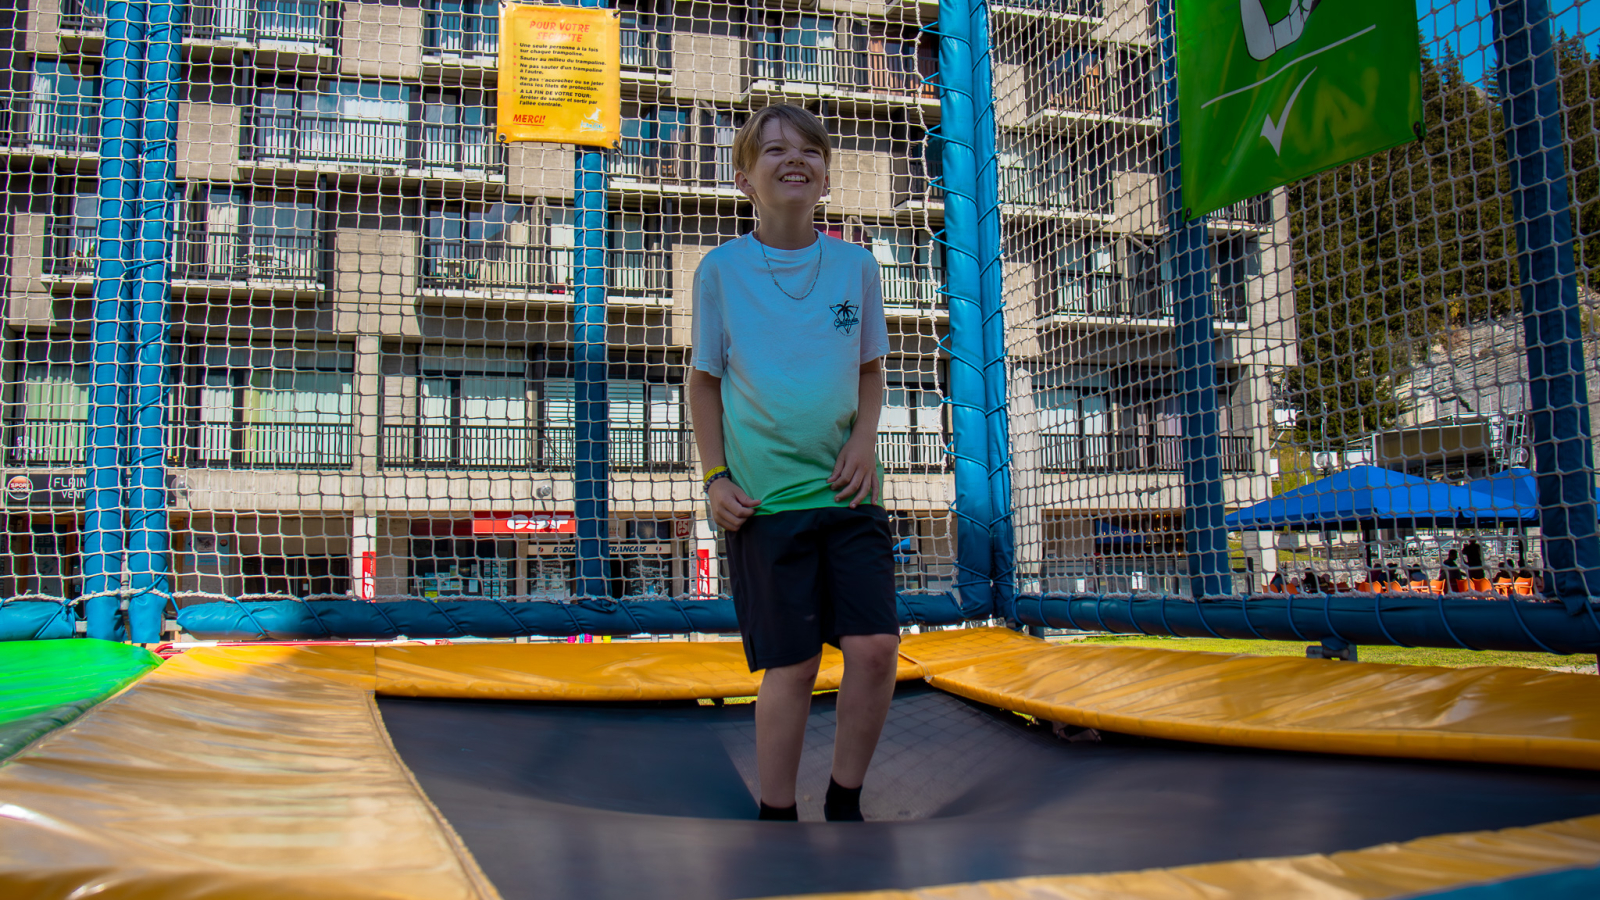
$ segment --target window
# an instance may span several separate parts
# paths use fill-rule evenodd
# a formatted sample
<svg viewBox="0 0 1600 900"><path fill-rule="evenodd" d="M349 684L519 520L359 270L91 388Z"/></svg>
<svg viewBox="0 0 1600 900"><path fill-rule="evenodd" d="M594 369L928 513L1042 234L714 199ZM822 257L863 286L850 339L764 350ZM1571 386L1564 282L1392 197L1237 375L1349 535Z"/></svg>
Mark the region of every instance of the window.
<svg viewBox="0 0 1600 900"><path fill-rule="evenodd" d="M534 206L512 203L478 204L435 202L428 204L424 225L422 284L427 287L470 290L500 288L527 291L542 283L543 268L536 240L537 229Z"/></svg>
<svg viewBox="0 0 1600 900"><path fill-rule="evenodd" d="M351 460L353 356L347 351L309 345L297 347L206 347L193 350L185 417L189 425L188 451L191 466L303 468L344 468Z"/></svg>
<svg viewBox="0 0 1600 900"><path fill-rule="evenodd" d="M911 308L932 306L942 300L939 292L944 280L942 247L934 242L930 233L923 229L876 225L865 225L861 230L865 244L879 264L885 308Z"/></svg>
<svg viewBox="0 0 1600 900"><path fill-rule="evenodd" d="M461 347L424 353L420 363L416 397L418 453L420 463L455 467L498 468L528 468L532 461L532 443L529 431L527 365L521 351L491 347Z"/></svg>
<svg viewBox="0 0 1600 900"><path fill-rule="evenodd" d="M757 22L747 28L748 54L751 78L796 81L817 84L831 84L835 82L835 46L834 19L810 15L786 15Z"/></svg>
<svg viewBox="0 0 1600 900"><path fill-rule="evenodd" d="M1104 469L1111 461L1111 420L1108 395L1110 386L1108 373L1080 367L1068 367L1034 376L1034 400L1041 441L1042 469L1059 471L1080 471Z"/></svg>
<svg viewBox="0 0 1600 900"><path fill-rule="evenodd" d="M545 211L546 283L552 293L564 293L570 291L574 281L574 273L578 243L577 210L570 207L547 206Z"/></svg>
<svg viewBox="0 0 1600 900"><path fill-rule="evenodd" d="M670 17L658 16L642 9L623 9L620 14L621 34L620 63L622 67L651 70L666 70L671 68L672 33ZM638 6L647 7L651 5L648 0L643 0Z"/></svg>
<svg viewBox="0 0 1600 900"><path fill-rule="evenodd" d="M323 0L200 0L190 6L186 31L191 36L207 40L228 39L282 43L324 45L329 42L329 25L333 17L324 7Z"/></svg>
<svg viewBox="0 0 1600 900"><path fill-rule="evenodd" d="M53 274L76 277L93 275L96 267L98 239L98 195L93 187L80 187L75 193L56 198L50 229L51 249L46 269Z"/></svg>
<svg viewBox="0 0 1600 900"><path fill-rule="evenodd" d="M12 423L8 442L10 462L15 465L68 466L83 465L90 397L91 372L88 346L60 342L28 344L22 368L22 378L11 415Z"/></svg>
<svg viewBox="0 0 1600 900"><path fill-rule="evenodd" d="M499 6L492 0L429 0L425 17L424 48L436 52L469 55L495 55L498 51Z"/></svg>
<svg viewBox="0 0 1600 900"><path fill-rule="evenodd" d="M74 152L96 152L99 141L99 84L92 67L64 61L38 60L34 63L28 132L31 146L35 149Z"/></svg>
<svg viewBox="0 0 1600 900"><path fill-rule="evenodd" d="M1249 282L1261 275L1259 246L1256 239L1240 236L1218 238L1213 244L1213 262L1216 274L1214 279L1215 301L1215 313L1218 319L1229 322L1248 322Z"/></svg>
<svg viewBox="0 0 1600 900"><path fill-rule="evenodd" d="M1113 242L1108 237L1072 237L1067 245L1053 255L1052 313L1067 315L1111 315L1117 312L1117 280L1113 265Z"/></svg>
<svg viewBox="0 0 1600 900"><path fill-rule="evenodd" d="M425 167L458 171L483 170L499 166L499 150L495 137L495 111L492 97L485 91L430 88L423 88L421 147L422 162Z"/></svg>
<svg viewBox="0 0 1600 900"><path fill-rule="evenodd" d="M663 230L658 216L613 213L608 216L610 223L608 239L609 246L607 268L610 289L620 295L643 296L660 296L671 290L669 253L664 249Z"/></svg>
<svg viewBox="0 0 1600 900"><path fill-rule="evenodd" d="M941 471L945 462L944 412L941 392L933 374L916 370L918 360L886 359L884 406L880 418L877 442L879 458L886 468L895 471Z"/></svg>
<svg viewBox="0 0 1600 900"><path fill-rule="evenodd" d="M254 151L259 159L387 164L400 164L406 161L406 136L409 107L409 88L400 84L346 81L322 82L307 80L297 89L290 87L270 87L259 91L256 101Z"/></svg>
<svg viewBox="0 0 1600 900"><path fill-rule="evenodd" d="M714 170L713 177L718 187L732 187L734 183L734 168L732 150L733 140L739 128L743 126L748 117L745 113L720 110L712 114L712 124L714 147Z"/></svg>
<svg viewBox="0 0 1600 900"><path fill-rule="evenodd" d="M431 600L447 597L471 597L496 600L514 593L516 546L514 541L486 541L455 538L414 538L410 540L412 585L411 594Z"/></svg>
<svg viewBox="0 0 1600 900"><path fill-rule="evenodd" d="M855 21L850 23L848 68L845 80L854 87L880 93L915 95L923 93L922 74L936 71L937 50L931 34L926 42L917 28L876 22Z"/></svg>
<svg viewBox="0 0 1600 900"><path fill-rule="evenodd" d="M317 282L321 281L319 218L314 197L293 192L209 185L192 204L189 223L178 249L177 278L197 280L260 280Z"/></svg>
<svg viewBox="0 0 1600 900"><path fill-rule="evenodd" d="M695 177L696 147L694 136L694 110L690 108L646 106L633 107L623 110L621 151L610 156L613 174L627 178L638 178L678 183L690 181Z"/></svg>
<svg viewBox="0 0 1600 900"><path fill-rule="evenodd" d="M627 469L682 466L687 463L687 432L683 425L684 408L681 384L652 382L638 379L610 379L607 384L610 463L613 467ZM547 441L562 453L552 461L564 466L571 466L577 420L576 384L570 377L550 378L545 382L543 423Z"/></svg>

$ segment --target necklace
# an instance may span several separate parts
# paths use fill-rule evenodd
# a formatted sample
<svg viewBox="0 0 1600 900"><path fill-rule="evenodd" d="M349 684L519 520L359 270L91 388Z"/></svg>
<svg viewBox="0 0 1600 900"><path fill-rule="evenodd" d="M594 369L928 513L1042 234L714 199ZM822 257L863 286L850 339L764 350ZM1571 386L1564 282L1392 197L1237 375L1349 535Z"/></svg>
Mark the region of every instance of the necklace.
<svg viewBox="0 0 1600 900"><path fill-rule="evenodd" d="M779 282L773 270L764 244L752 232L751 236L760 248L769 276L777 288L786 296L795 301L801 301L807 299L814 290L819 276L823 252L823 239L821 235L817 236L818 253L810 284L802 295L796 296L788 292Z"/></svg>

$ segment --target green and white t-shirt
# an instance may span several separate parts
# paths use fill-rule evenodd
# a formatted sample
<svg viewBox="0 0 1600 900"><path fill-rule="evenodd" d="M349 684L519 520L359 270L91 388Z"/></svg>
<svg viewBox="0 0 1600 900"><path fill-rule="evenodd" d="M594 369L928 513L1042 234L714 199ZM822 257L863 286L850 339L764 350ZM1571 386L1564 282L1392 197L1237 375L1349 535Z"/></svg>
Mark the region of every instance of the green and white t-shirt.
<svg viewBox="0 0 1600 900"><path fill-rule="evenodd" d="M761 503L756 514L847 505L849 501L836 501L827 480L857 417L860 366L886 354L889 347L877 262L867 249L819 233L818 242L797 251L761 247L750 234L713 249L701 262L694 280L694 367L721 379L724 443L728 468L739 487ZM816 270L816 284L808 295L804 294Z"/></svg>

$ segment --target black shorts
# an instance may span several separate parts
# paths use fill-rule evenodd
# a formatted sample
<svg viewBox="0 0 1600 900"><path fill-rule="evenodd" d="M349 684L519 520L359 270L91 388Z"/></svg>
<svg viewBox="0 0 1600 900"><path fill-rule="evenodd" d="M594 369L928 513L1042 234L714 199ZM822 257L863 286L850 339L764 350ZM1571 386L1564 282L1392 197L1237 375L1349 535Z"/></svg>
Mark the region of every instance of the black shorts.
<svg viewBox="0 0 1600 900"><path fill-rule="evenodd" d="M892 545L887 513L882 507L865 505L855 508L835 507L790 511L754 516L726 537L734 603L750 671L802 663L820 652L824 641L837 647L840 636L899 633L895 599Z"/></svg>

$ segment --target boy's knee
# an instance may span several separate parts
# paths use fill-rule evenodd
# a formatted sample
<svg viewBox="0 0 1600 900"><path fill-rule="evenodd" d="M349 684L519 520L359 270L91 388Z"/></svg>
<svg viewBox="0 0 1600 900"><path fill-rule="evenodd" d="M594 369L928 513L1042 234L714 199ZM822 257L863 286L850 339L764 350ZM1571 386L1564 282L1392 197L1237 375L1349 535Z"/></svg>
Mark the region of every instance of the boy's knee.
<svg viewBox="0 0 1600 900"><path fill-rule="evenodd" d="M861 666L879 675L887 674L897 669L898 659L899 636L894 634L877 634L845 636L841 640L841 649L845 652L847 665Z"/></svg>

